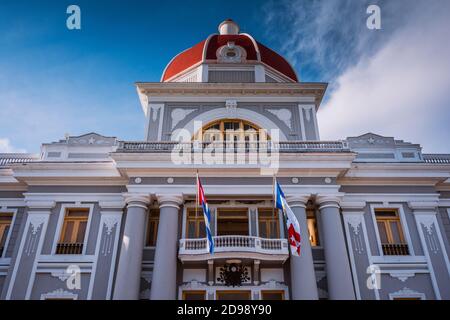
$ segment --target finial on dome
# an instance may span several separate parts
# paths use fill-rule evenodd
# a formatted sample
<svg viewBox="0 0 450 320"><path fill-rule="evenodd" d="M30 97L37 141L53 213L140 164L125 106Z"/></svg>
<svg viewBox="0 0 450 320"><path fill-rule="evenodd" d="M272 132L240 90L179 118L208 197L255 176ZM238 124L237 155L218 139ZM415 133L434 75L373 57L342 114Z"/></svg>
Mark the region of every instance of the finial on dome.
<svg viewBox="0 0 450 320"><path fill-rule="evenodd" d="M218 27L219 33L222 35L235 35L239 34L239 27L237 23L236 23L231 19L227 19L221 23Z"/></svg>

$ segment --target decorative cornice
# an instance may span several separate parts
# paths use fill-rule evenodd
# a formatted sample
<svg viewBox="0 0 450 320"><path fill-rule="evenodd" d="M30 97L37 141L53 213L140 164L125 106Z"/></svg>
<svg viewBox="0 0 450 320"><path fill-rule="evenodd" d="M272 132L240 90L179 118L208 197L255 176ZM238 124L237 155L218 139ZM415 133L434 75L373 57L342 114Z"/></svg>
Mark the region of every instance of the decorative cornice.
<svg viewBox="0 0 450 320"><path fill-rule="evenodd" d="M136 84L140 93L153 96L174 95L218 95L237 96L242 95L246 96L251 95L289 95L293 96L310 95L314 95L319 104L327 87L327 83L239 83L222 83L218 84L212 83L193 83L171 82L158 83L140 82Z"/></svg>

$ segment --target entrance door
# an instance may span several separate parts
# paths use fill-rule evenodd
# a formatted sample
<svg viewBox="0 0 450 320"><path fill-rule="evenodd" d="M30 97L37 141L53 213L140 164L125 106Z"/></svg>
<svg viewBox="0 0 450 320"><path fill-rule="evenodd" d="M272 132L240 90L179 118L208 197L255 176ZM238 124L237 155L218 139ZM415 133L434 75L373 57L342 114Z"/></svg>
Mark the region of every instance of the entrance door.
<svg viewBox="0 0 450 320"><path fill-rule="evenodd" d="M251 291L217 291L216 294L216 299L219 300L251 300Z"/></svg>

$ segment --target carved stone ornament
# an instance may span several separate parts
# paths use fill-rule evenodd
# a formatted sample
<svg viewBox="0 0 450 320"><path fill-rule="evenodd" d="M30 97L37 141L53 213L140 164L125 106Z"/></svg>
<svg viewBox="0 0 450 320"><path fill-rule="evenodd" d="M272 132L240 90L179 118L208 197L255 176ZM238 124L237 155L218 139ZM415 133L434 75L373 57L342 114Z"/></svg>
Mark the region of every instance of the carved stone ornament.
<svg viewBox="0 0 450 320"><path fill-rule="evenodd" d="M235 45L234 41L229 41L227 44L217 49L216 54L219 63L240 63L245 62L246 58L246 51L243 47Z"/></svg>
<svg viewBox="0 0 450 320"><path fill-rule="evenodd" d="M233 287L242 285L242 283L250 280L249 274L247 268L246 268L239 264L231 263L233 264L226 264L220 268L219 276L217 279L218 282L222 282L227 286L231 286Z"/></svg>

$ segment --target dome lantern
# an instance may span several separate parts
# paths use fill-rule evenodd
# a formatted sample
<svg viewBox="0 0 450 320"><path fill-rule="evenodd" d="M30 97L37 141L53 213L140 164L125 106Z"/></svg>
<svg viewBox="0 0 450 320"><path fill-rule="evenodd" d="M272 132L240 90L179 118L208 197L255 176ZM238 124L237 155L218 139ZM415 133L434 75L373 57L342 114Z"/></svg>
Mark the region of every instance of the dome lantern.
<svg viewBox="0 0 450 320"><path fill-rule="evenodd" d="M224 21L218 26L218 28L220 35L235 35L239 34L239 29L240 31L238 24L233 21L234 20L228 19Z"/></svg>

